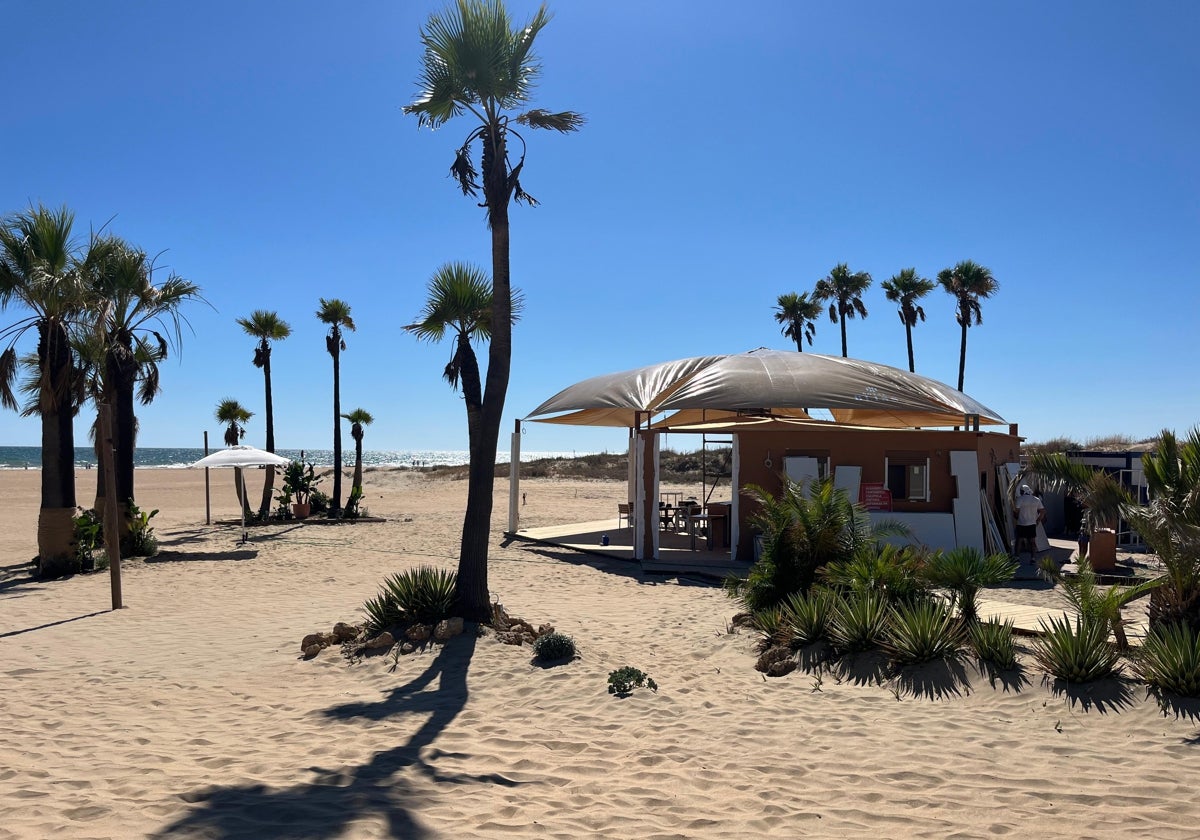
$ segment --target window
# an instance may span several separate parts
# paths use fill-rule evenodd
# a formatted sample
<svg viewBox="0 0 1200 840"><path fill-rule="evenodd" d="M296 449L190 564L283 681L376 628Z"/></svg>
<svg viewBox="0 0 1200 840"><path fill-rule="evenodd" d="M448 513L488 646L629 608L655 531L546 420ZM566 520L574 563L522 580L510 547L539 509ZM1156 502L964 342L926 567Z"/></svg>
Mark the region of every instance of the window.
<svg viewBox="0 0 1200 840"><path fill-rule="evenodd" d="M929 497L928 472L928 458L912 453L896 453L895 455L889 454L886 464L886 484L894 500L927 501Z"/></svg>

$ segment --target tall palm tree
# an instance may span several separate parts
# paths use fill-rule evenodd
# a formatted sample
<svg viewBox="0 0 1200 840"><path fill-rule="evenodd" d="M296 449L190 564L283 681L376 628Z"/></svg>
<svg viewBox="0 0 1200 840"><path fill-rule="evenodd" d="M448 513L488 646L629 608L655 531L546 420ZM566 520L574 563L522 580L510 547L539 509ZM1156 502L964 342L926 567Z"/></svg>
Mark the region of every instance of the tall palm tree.
<svg viewBox="0 0 1200 840"><path fill-rule="evenodd" d="M822 304L815 300L810 300L807 292L799 294L793 292L783 294L778 297L776 310L774 316L776 321L784 325L781 331L783 335L795 341L798 351L802 353L804 338L812 345L815 332L815 323L822 311Z"/></svg>
<svg viewBox="0 0 1200 840"><path fill-rule="evenodd" d="M239 318L235 321L242 327L245 333L258 340L253 360L254 365L263 370L265 386L266 451L274 453L275 447L273 417L273 400L271 376L271 364L272 342L286 339L291 333L290 325L278 316L276 312L264 310L254 310L248 318ZM268 514L273 494L274 467L267 466L262 499L260 506L260 516L264 517Z"/></svg>
<svg viewBox="0 0 1200 840"><path fill-rule="evenodd" d="M131 537L128 504L135 499L134 463L137 423L134 397L144 405L149 405L160 391L159 363L165 360L172 345L177 348L181 345L181 324L187 323L181 308L190 301L203 300L198 286L172 272L157 286L154 281L155 265L146 253L115 237L110 237L102 259L87 273L88 289L96 316L95 332L100 341L97 367L100 383L100 401L112 407L115 484L122 525L122 551L128 550Z"/></svg>
<svg viewBox="0 0 1200 840"><path fill-rule="evenodd" d="M226 425L224 436L224 442L226 446L236 446L244 438L246 431L246 424L254 414L241 405L235 398L225 398L219 402L215 411L215 417L217 421ZM237 497L244 511L248 512L249 506L243 492L242 468L234 467L235 481Z"/></svg>
<svg viewBox="0 0 1200 840"><path fill-rule="evenodd" d="M967 342L967 331L970 326L982 324L981 299L988 298L998 289L998 284L989 269L969 260L964 260L950 268L943 269L938 275L937 280L946 292L954 296L957 302L956 311L956 319L961 328L960 361L957 389L963 391Z"/></svg>
<svg viewBox="0 0 1200 840"><path fill-rule="evenodd" d="M492 243L493 318L485 388L480 405L478 429L469 435L470 457L469 480L457 580L458 611L467 619L486 620L490 614L487 568L495 456L510 373L512 347L509 227L509 204L512 200L536 203L522 188L519 180L525 161L525 141L514 125L565 132L575 131L585 122L581 115L568 111L553 113L535 108L514 115L510 112L528 102L541 68L533 52L534 40L551 19L545 5L524 25L515 28L501 0L460 0L446 12L431 14L420 35L424 49L418 99L403 110L418 117L419 125L436 128L467 112L477 121L457 151L451 171L464 195L476 197L481 189ZM521 144L521 155L515 163L510 160L508 147L511 137ZM481 168L477 171L471 157L478 142Z"/></svg>
<svg viewBox="0 0 1200 840"><path fill-rule="evenodd" d="M362 488L362 443L364 435L364 427L373 423L374 417L367 411L361 408L357 408L341 416L351 423L351 435L355 442L356 458L352 488Z"/></svg>
<svg viewBox="0 0 1200 840"><path fill-rule="evenodd" d="M76 507L73 418L79 407L77 361L70 345L69 330L86 309L86 298L81 268L97 257L103 243L95 236L86 254L81 257L72 239L73 213L64 207L54 211L41 205L7 217L0 226L0 311L13 307L29 313L0 332L0 341L7 345L0 355L0 404L17 411L18 404L12 388L20 360L16 344L30 329L37 332L35 383L36 399L25 412L41 417L41 503L38 528L39 575L49 577L68 573L73 568L73 518Z"/></svg>
<svg viewBox="0 0 1200 840"><path fill-rule="evenodd" d="M915 372L915 367L911 329L916 326L917 322L925 320L925 313L918 301L935 288L935 284L930 280L918 276L915 268L905 268L882 284L887 300L898 304L899 317L906 329L906 334L909 368L910 372Z"/></svg>
<svg viewBox="0 0 1200 840"><path fill-rule="evenodd" d="M871 275L866 272L851 272L845 262L835 266L828 276L818 281L814 291L814 299L821 303L830 302L829 311L830 320L840 325L841 334L842 356L847 357L846 321L857 316L866 319L868 312L860 297L872 283Z"/></svg>
<svg viewBox="0 0 1200 840"><path fill-rule="evenodd" d="M344 330L354 331L356 327L352 319L350 305L341 300L320 298L320 307L316 313L318 319L329 326L329 332L326 337L326 347L333 360L333 401L334 441L333 454L334 464L332 497L330 501L330 518L336 517L341 510L342 448L341 442L340 379L340 353L347 348L342 334Z"/></svg>

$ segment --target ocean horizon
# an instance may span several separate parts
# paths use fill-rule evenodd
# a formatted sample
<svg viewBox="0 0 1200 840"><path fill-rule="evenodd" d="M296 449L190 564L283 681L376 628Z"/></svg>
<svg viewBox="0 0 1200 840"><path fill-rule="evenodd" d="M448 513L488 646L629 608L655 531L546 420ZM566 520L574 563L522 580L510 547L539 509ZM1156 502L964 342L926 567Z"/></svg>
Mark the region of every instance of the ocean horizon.
<svg viewBox="0 0 1200 840"><path fill-rule="evenodd" d="M404 467L408 468L463 465L469 463L469 452L465 450L363 450L363 467ZM191 447L139 447L135 452L135 468L187 468L206 454L203 448ZM0 469L41 469L41 446L0 446ZM277 454L295 460L303 459L317 467L331 467L333 463L333 449L314 449L306 450L277 448ZM521 462L527 462L545 458L560 458L591 454L587 452L565 451L558 452L522 451ZM93 468L96 463L95 450L90 447L76 447L74 459L77 468ZM355 459L354 447L343 448L343 465L352 467ZM510 452L497 452L496 463L509 463ZM217 451L225 447L210 447L209 453Z"/></svg>

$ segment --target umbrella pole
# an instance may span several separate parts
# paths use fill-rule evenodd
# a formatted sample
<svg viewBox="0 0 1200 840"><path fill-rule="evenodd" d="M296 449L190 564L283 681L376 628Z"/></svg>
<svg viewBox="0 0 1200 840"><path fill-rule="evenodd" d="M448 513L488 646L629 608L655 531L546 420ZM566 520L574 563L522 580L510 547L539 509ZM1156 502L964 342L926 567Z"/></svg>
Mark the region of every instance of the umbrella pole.
<svg viewBox="0 0 1200 840"><path fill-rule="evenodd" d="M239 468L238 473L242 490L240 502L242 533L242 538L239 544L244 545L249 543L248 534L245 522L246 496L246 489L244 477L244 469Z"/></svg>

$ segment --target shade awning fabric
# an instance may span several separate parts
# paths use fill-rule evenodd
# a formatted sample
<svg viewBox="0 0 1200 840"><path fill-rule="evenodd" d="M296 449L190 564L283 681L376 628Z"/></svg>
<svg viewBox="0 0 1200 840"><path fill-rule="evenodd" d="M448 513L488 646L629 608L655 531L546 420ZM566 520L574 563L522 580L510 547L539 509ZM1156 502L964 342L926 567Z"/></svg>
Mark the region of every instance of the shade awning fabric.
<svg viewBox="0 0 1200 840"><path fill-rule="evenodd" d="M729 425L777 417L805 419L811 409L829 409L836 423L887 428L937 427L964 424L966 417L977 417L980 424L1002 425L1007 422L996 412L945 383L889 366L855 359L789 351L760 349L738 354L694 357L586 379L557 393L524 418L540 422L629 427L644 425L649 415L670 412L725 412ZM720 417L686 414L684 423L669 417L656 423L660 428L719 423Z"/></svg>
<svg viewBox="0 0 1200 840"><path fill-rule="evenodd" d="M243 468L265 466L287 466L289 462L288 458L253 447L244 445L236 445L210 454L190 465L193 468L204 468L239 467Z"/></svg>

